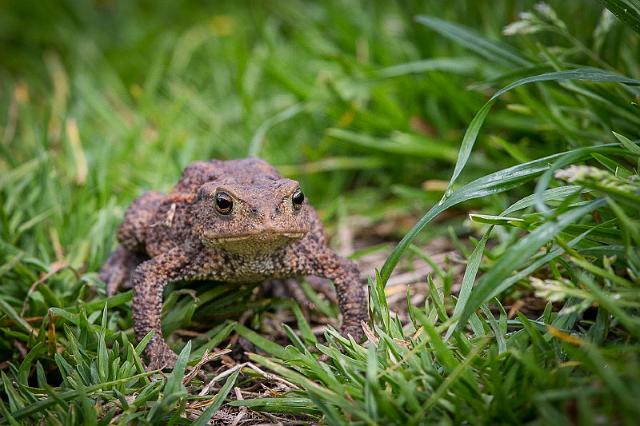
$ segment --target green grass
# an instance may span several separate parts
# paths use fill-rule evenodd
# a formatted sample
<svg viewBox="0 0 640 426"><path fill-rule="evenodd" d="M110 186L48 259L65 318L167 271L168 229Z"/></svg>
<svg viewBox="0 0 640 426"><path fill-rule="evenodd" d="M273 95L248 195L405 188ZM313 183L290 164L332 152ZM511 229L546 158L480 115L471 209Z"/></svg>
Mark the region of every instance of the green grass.
<svg viewBox="0 0 640 426"><path fill-rule="evenodd" d="M99 424L219 422L284 421L317 421L329 424L515 424L634 424L640 411L640 238L640 3L636 0L551 2L552 9L526 1L466 2L340 2L304 3L296 1L248 2L86 2L69 0L56 2L10 1L0 6L0 411L1 423ZM389 253L369 282L371 320L365 344L347 341L330 328L320 340L298 306L286 298L253 299L253 288L203 283L177 287L165 300L164 330L181 359L171 374L144 371L141 344L133 339L129 290L108 298L96 273L115 243L115 230L129 201L146 189L168 190L186 164L197 159L241 157L258 154L301 183L333 236L350 227L365 247L352 254L355 259L375 249ZM389 306L385 286L394 271L411 269L415 258L430 258L425 243L440 236L452 239L465 264L459 277L450 261L419 283L429 290L424 305ZM239 350L238 336L257 347L245 363L232 366L223 348ZM314 319L337 313L306 285L303 290L315 302ZM203 377L187 374L207 350L215 355ZM515 308L535 296L547 306L525 316ZM184 329L195 329L203 333L191 339ZM279 334L271 326L286 317ZM321 352L329 357L327 364L316 361ZM606 4L620 19L602 11Z"/></svg>

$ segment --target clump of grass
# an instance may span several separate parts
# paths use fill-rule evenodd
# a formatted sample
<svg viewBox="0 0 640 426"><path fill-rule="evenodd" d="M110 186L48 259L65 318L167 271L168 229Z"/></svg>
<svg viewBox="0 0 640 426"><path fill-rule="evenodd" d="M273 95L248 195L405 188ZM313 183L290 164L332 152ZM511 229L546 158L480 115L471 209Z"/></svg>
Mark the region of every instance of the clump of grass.
<svg viewBox="0 0 640 426"><path fill-rule="evenodd" d="M494 2L490 13L480 5L415 5L404 8L382 3L345 13L339 0L315 5L287 2L260 5L249 11L241 5L160 4L150 12L141 2L60 6L13 2L2 14L7 29L1 34L0 91L0 201L0 300L1 414L4 423L96 424L318 421L330 424L521 423L632 423L640 413L633 396L639 393L640 165L638 102L640 86L638 10L635 0L604 1L609 10L588 2L516 9L512 2ZM95 273L113 245L114 230L128 202L143 189L166 189L189 161L210 157L231 158L259 154L302 182L331 229L349 226L366 243L374 241L391 252L369 283L371 318L365 344L348 341L330 328L321 340L297 304L277 298L255 299L253 286L194 284L191 290L175 287L165 301L164 328L181 357L170 375L145 371L140 358L145 342L133 343L129 290L108 298ZM424 306L413 306L408 292L405 316L388 306L386 285L395 269L409 267L411 257L430 258L420 247L423 241L452 231L464 238L458 245L467 265L458 281L444 265L424 279L429 292ZM382 234L344 222L354 215L363 223L418 222ZM315 303L315 316L334 317L337 312L304 284L304 291ZM267 338L271 317L288 311L277 342ZM224 350L241 347L246 340L256 349L238 362ZM524 309L528 300L542 301L543 309ZM578 27L567 18L579 12L582 18ZM209 356L214 368L200 369Z"/></svg>

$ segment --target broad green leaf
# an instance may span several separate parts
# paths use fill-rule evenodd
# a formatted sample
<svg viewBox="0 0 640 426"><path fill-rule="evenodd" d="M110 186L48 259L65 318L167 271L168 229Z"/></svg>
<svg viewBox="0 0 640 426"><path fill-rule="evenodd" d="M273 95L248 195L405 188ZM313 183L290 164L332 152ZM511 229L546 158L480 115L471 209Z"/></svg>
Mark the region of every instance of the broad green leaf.
<svg viewBox="0 0 640 426"><path fill-rule="evenodd" d="M494 102L493 98L483 106L474 117L466 131L462 141L452 176L448 184L447 194L451 191L455 182L465 166L467 162L479 133L482 126Z"/></svg>
<svg viewBox="0 0 640 426"><path fill-rule="evenodd" d="M376 351L376 347L374 344L370 344L367 351L367 363L366 378L364 392L364 401L368 414L374 421L378 421L378 406L377 402L378 398L378 389L379 385L377 376L378 374L378 361Z"/></svg>
<svg viewBox="0 0 640 426"><path fill-rule="evenodd" d="M209 336L205 335L205 337L209 337L204 344L199 347L191 353L190 359L192 360L201 358L206 350L211 350L225 340L231 333L235 329L236 323L234 322L228 322L218 329L218 330L213 336Z"/></svg>
<svg viewBox="0 0 640 426"><path fill-rule="evenodd" d="M294 304L292 309L297 321L298 328L304 340L313 344L317 343L317 339L315 335L314 335L310 326L303 314L302 310L298 304Z"/></svg>
<svg viewBox="0 0 640 426"><path fill-rule="evenodd" d="M47 345L43 342L38 342L29 352L24 358L18 370L18 382L23 385L28 385L28 377L31 369L32 363L43 355L47 353Z"/></svg>
<svg viewBox="0 0 640 426"><path fill-rule="evenodd" d="M3 417L0 421L6 422L11 425L14 426L19 426L20 424L13 417L5 405L2 399L0 399L0 412L2 413Z"/></svg>
<svg viewBox="0 0 640 426"><path fill-rule="evenodd" d="M542 196L543 201L562 200L574 195L583 189L577 185L568 185L566 186L562 186L545 190ZM536 195L532 194L518 201L501 213L501 215L506 215L525 209L534 205L536 201Z"/></svg>
<svg viewBox="0 0 640 426"><path fill-rule="evenodd" d="M4 371L1 371L0 374L4 390L9 406L9 408L16 418L20 418L14 414L25 407L25 402L20 394Z"/></svg>

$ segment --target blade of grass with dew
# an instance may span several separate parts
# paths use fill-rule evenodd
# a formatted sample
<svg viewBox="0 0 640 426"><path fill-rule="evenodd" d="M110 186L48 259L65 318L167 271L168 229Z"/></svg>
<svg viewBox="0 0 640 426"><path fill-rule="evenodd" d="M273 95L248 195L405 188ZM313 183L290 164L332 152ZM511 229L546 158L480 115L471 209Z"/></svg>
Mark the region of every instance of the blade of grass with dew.
<svg viewBox="0 0 640 426"><path fill-rule="evenodd" d="M584 206L571 210L561 215L555 220L544 224L519 241L493 265L490 271L482 277L473 291L459 319L458 329L464 326L471 314L482 304L494 297L507 288L504 284L505 278L533 255L546 243L568 226L605 203L605 199L597 199Z"/></svg>
<svg viewBox="0 0 640 426"><path fill-rule="evenodd" d="M462 202L506 191L530 181L541 174L549 168L549 163L564 155L577 153L576 158L581 159L586 158L593 153L619 153L621 149L614 144L608 144L599 146L579 148L563 153L555 154L505 169L477 179L465 185L454 191L429 210L403 238L394 249L385 262L380 272L381 280L386 283L401 257L416 237L428 223L444 211Z"/></svg>
<svg viewBox="0 0 640 426"><path fill-rule="evenodd" d="M611 12L628 25L637 33L640 34L640 1L636 0L601 0Z"/></svg>
<svg viewBox="0 0 640 426"><path fill-rule="evenodd" d="M490 110L497 98L513 89L527 84L551 81L581 81L597 83L617 83L636 86L640 84L640 80L634 79L596 68L579 68L579 69L551 72L523 78L512 83L497 91L489 100L478 112L473 119L464 136L453 173L449 183L449 191L450 191L466 164L470 155L480 130Z"/></svg>

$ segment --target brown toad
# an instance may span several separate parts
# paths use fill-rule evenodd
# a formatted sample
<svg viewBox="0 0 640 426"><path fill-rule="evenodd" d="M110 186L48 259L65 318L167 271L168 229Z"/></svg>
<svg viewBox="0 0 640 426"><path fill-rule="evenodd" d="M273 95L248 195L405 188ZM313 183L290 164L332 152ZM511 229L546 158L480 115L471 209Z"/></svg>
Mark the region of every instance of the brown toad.
<svg viewBox="0 0 640 426"><path fill-rule="evenodd" d="M314 209L307 202L297 182L283 177L271 166L262 160L252 158L243 160L196 162L186 168L177 184L169 194L149 192L136 199L128 209L117 235L120 244L101 269L100 278L106 282L108 295L130 279L134 291L133 306L134 331L139 340L152 330L156 332L146 349L151 368L172 367L176 359L175 353L168 347L161 334L161 311L164 286L170 281L207 279L225 282L248 282L304 276L320 276L334 281L342 317L342 333L360 339L364 336L360 323L368 317L365 292L359 280L359 272L354 263L339 256L328 247L321 224Z"/></svg>

